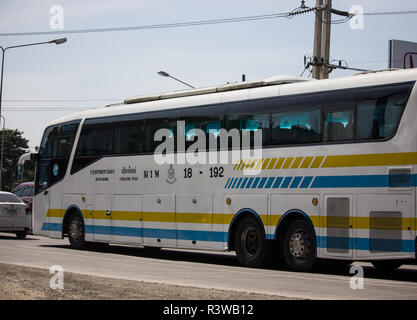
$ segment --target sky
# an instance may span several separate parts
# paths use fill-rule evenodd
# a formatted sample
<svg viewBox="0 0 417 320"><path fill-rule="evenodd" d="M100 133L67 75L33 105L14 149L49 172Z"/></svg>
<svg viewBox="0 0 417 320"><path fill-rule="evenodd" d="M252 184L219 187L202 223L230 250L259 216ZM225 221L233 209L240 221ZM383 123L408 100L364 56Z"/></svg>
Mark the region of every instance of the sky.
<svg viewBox="0 0 417 320"><path fill-rule="evenodd" d="M82 109L99 107L135 96L187 89L184 85L169 78L159 76L157 72L162 70L196 87L206 87L241 81L243 73L247 81L264 79L276 75L300 76L304 68L304 56L311 56L313 52L314 14L308 13L290 18L279 18L223 24L99 33L65 34L67 30L137 26L242 17L287 12L300 6L300 0L227 0L204 1L200 0L36 0L0 0L0 43L2 47L52 40L58 38L67 37L67 42L61 45L49 44L7 50L5 56L2 108L1 115L5 117L5 128L21 130L32 148L39 146L43 131L49 122ZM388 43L390 39L396 39L417 42L417 14L402 15L364 16L363 28L352 28L350 22L332 25L330 59L344 59L350 67L375 70L388 68ZM366 13L417 10L417 3L413 0L390 1L386 0L333 0L333 8L347 11L354 5L360 5ZM50 25L62 21L63 33L58 35L32 35L6 36L7 33L15 33L56 31ZM354 71L335 70L330 74L331 78L353 75ZM59 20L56 11L50 11L56 4L61 8L63 20ZM316 0L305 0L306 6L314 7ZM340 18L333 14L332 20ZM308 71L302 76L309 77Z"/></svg>

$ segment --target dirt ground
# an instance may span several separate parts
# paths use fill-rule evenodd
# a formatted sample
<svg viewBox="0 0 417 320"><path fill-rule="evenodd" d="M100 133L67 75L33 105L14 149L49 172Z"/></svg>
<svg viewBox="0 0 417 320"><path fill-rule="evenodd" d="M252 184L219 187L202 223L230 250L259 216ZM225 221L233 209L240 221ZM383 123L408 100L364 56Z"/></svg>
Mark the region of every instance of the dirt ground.
<svg viewBox="0 0 417 320"><path fill-rule="evenodd" d="M50 280L53 275L49 274L49 270L5 264L0 264L0 300L42 300L46 299L51 300L111 300L115 299L130 300L134 299L139 300L189 300L278 300L285 299L285 297L229 291L170 285L115 279L77 274L73 273L64 273L64 290L50 289Z"/></svg>

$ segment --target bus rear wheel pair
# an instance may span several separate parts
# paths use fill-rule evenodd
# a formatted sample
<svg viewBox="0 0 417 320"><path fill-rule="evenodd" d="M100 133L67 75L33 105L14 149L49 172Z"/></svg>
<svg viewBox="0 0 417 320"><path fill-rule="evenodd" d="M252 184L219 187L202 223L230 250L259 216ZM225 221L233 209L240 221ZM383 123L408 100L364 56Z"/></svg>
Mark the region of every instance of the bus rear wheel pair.
<svg viewBox="0 0 417 320"><path fill-rule="evenodd" d="M284 233L278 249L272 244L273 242L266 240L263 234L260 226L256 219L252 217L246 217L238 225L235 236L235 249L238 260L243 265L249 267L259 267L264 265L271 260L275 255L279 255L281 250L283 258L285 262L292 271L309 271L313 269L317 262L316 253L315 237L312 229L305 220L300 219L294 220L289 224Z"/></svg>

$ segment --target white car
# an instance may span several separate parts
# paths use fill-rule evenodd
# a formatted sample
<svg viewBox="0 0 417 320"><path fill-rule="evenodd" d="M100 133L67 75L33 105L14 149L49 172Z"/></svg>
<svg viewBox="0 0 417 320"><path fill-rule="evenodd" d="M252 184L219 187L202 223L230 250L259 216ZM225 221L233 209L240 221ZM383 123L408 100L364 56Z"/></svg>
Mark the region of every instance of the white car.
<svg viewBox="0 0 417 320"><path fill-rule="evenodd" d="M17 238L21 239L25 238L28 232L32 231L32 215L28 209L27 205L13 193L5 192L0 192L0 232L8 232L16 234Z"/></svg>

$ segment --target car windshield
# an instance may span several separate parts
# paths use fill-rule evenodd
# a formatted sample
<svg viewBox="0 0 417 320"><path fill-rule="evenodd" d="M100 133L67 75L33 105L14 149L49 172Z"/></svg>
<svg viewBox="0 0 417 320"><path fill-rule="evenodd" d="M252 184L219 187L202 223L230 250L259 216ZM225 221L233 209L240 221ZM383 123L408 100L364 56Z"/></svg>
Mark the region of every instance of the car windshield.
<svg viewBox="0 0 417 320"><path fill-rule="evenodd" d="M0 192L0 203L8 202L9 203L22 203L22 202L16 195L12 194L1 194Z"/></svg>

